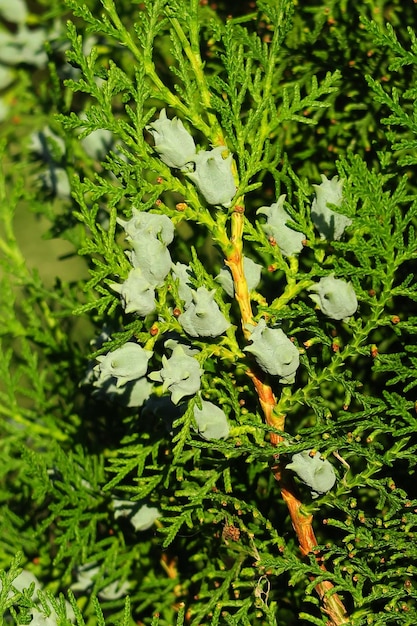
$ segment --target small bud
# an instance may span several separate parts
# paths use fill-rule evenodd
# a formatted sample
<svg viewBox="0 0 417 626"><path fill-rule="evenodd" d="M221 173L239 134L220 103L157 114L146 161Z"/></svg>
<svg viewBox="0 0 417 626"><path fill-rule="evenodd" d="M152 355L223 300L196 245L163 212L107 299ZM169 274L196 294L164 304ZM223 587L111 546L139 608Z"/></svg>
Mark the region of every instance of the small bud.
<svg viewBox="0 0 417 626"><path fill-rule="evenodd" d="M13 0L13 2L9 2L4 0L0 2L0 14L3 19L9 22L20 24L24 24L27 18L28 11L25 4L24 0Z"/></svg>
<svg viewBox="0 0 417 626"><path fill-rule="evenodd" d="M155 507L150 507L146 504L141 505L136 502L132 502L124 500L120 500L114 499L113 502L114 514L114 518L117 519L120 517L126 517L130 522L136 531L143 531L149 529L161 515L160 511Z"/></svg>
<svg viewBox="0 0 417 626"><path fill-rule="evenodd" d="M230 323L223 315L214 299L215 291L209 291L204 287L199 287L196 291L192 290L192 302L186 308L184 313L180 315L178 319L185 332L191 336L196 337L216 337L222 334L230 327Z"/></svg>
<svg viewBox="0 0 417 626"><path fill-rule="evenodd" d="M158 382L162 382L164 391L169 390L171 394L171 400L176 406L183 397L193 395L200 389L200 380L203 372L198 361L193 355L196 351L188 348L172 340L168 340L165 344L166 347L172 349L172 354L169 359L164 355L162 358L162 369L158 372L153 372L148 375L150 379Z"/></svg>
<svg viewBox="0 0 417 626"><path fill-rule="evenodd" d="M182 169L195 158L196 152L195 144L193 138L190 134L184 127L182 121L175 117L172 120L167 118L165 109L161 109L159 119L155 121L145 128L152 134L155 144L155 150L159 155L162 161L170 167L175 168Z"/></svg>
<svg viewBox="0 0 417 626"><path fill-rule="evenodd" d="M94 366L94 371L98 373L98 381L112 377L117 378L117 386L123 385L129 381L135 380L145 376L147 369L149 360L152 356L153 352L144 349L136 343L128 342L120 348L101 356L97 356L98 365Z"/></svg>
<svg viewBox="0 0 417 626"><path fill-rule="evenodd" d="M232 170L232 157L231 153L227 158L223 158L222 154L227 150L224 147L220 146L208 151L201 151L197 153L194 159L195 165L195 171L186 174L196 185L208 204L213 205L222 205L229 208L236 191Z"/></svg>
<svg viewBox="0 0 417 626"><path fill-rule="evenodd" d="M261 319L250 335L251 345L245 348L245 351L254 354L256 362L266 372L274 376L280 376L279 382L286 384L293 383L295 379L295 374L299 364L299 353L296 347L280 328L271 329L266 327L265 319Z"/></svg>
<svg viewBox="0 0 417 626"><path fill-rule="evenodd" d="M117 222L123 227L126 233L126 238L130 241L135 241L136 238L146 235L150 235L160 240L164 245L168 245L173 241L174 235L174 226L172 221L168 216L139 210L133 207L132 212L132 216L130 220L123 220L117 217Z"/></svg>
<svg viewBox="0 0 417 626"><path fill-rule="evenodd" d="M153 385L148 381L146 377L142 377L135 380L129 381L122 385L118 385L117 379L111 376L107 377L100 376L97 380L93 382L94 389L93 394L101 398L130 408L137 407L141 407L149 398L153 389Z"/></svg>
<svg viewBox="0 0 417 626"><path fill-rule="evenodd" d="M144 317L156 310L155 292L154 287L151 285L143 274L139 266L132 269L123 284L111 283L110 287L120 294L123 307L126 313L136 313L140 316Z"/></svg>
<svg viewBox="0 0 417 626"><path fill-rule="evenodd" d="M47 170L41 174L40 179L46 191L59 198L64 199L69 199L71 196L71 184L65 169L55 165L55 163L50 163Z"/></svg>
<svg viewBox="0 0 417 626"><path fill-rule="evenodd" d="M61 161L65 153L65 143L61 137L57 135L46 125L43 129L32 133L30 137L30 150L43 159L46 163L57 162Z"/></svg>
<svg viewBox="0 0 417 626"><path fill-rule="evenodd" d="M286 469L292 470L305 485L311 489L313 498L317 498L321 494L325 493L332 488L336 481L336 475L333 466L329 461L322 458L320 452L315 451L315 455L311 455L311 451L305 450L292 456L291 463L286 466Z"/></svg>
<svg viewBox="0 0 417 626"><path fill-rule="evenodd" d="M321 175L322 181L321 185L313 185L316 191L316 197L313 201L311 211L312 220L314 224L319 232L322 239L333 240L339 240L341 237L346 227L352 223L351 219L329 208L327 204L332 204L338 207L342 205L342 193L343 181L339 181L337 175L330 180L325 175Z"/></svg>
<svg viewBox="0 0 417 626"><path fill-rule="evenodd" d="M114 140L114 136L111 131L103 129L96 129L80 141L87 155L96 160L102 160L112 147Z"/></svg>
<svg viewBox="0 0 417 626"><path fill-rule="evenodd" d="M165 244L152 235L146 233L141 235L137 235L132 242L133 250L126 253L130 261L135 268L140 268L142 274L149 284L154 287L162 285L171 268L172 262L170 254Z"/></svg>
<svg viewBox="0 0 417 626"><path fill-rule="evenodd" d="M44 68L49 60L44 48L45 38L45 33L43 28L30 29L20 21L26 19L18 7L16 12L16 3L4 0L2 0L2 4L8 12L10 17L11 12L15 13L13 20L18 27L12 32L2 30L1 36L0 57L0 64L10 65L27 64L39 68ZM19 5L24 6L22 1Z"/></svg>
<svg viewBox="0 0 417 626"><path fill-rule="evenodd" d="M181 299L186 307L192 303L193 297L193 292L191 286L190 279L192 271L189 266L178 262L172 265L172 275L174 279L178 280L178 294Z"/></svg>
<svg viewBox="0 0 417 626"><path fill-rule="evenodd" d="M201 401L202 407L200 410L197 405L194 408L194 417L200 434L203 438L208 440L215 439L220 439L227 438L230 432L230 428L224 411L214 404L208 401Z"/></svg>
<svg viewBox="0 0 417 626"><path fill-rule="evenodd" d="M339 320L345 319L354 314L357 310L358 304L355 292L352 284L341 279L336 279L332 273L331 275L321 278L319 282L307 290L317 292L309 296L319 307L324 315L332 319Z"/></svg>
<svg viewBox="0 0 417 626"><path fill-rule="evenodd" d="M281 194L277 202L268 207L260 207L257 212L267 216L267 222L261 226L272 245L273 240L280 249L282 255L288 257L299 254L303 247L303 242L306 238L303 233L293 230L291 227L287 226L287 222L292 220L283 207L286 196Z"/></svg>
<svg viewBox="0 0 417 626"><path fill-rule="evenodd" d="M36 600L38 596L38 591L42 588L40 583L36 576L31 572L29 570L23 569L13 581L13 587L21 593L24 589L29 589L31 585L34 585L34 589L32 599ZM10 591L8 597L12 596L14 592ZM0 588L2 591L2 584L0 584Z"/></svg>

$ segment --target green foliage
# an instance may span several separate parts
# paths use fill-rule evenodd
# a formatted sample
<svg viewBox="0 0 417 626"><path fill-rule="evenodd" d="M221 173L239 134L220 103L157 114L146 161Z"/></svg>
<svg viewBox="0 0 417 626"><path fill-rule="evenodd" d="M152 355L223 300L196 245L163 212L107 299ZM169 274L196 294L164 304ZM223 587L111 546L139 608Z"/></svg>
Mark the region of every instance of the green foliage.
<svg viewBox="0 0 417 626"><path fill-rule="evenodd" d="M1 420L0 611L3 623L176 626L331 624L416 624L417 493L413 482L416 452L416 245L417 199L413 171L417 134L415 116L417 60L412 8L398 2L329 2L326 6L304 7L289 0L214 4L192 0L131 2L41 3L23 20L42 36L46 47L22 60L0 61L13 72L0 101L5 107L1 147L0 196L1 200L0 411ZM65 276L62 261L57 261L53 286L38 271L30 266L22 239L32 214L48 222L47 239L60 238L81 261L75 275ZM321 219L340 214L336 241L324 239L334 228L321 229L311 210L321 177L342 192L340 203L331 198ZM347 286L351 316L333 315L316 293L319 281L333 275L336 301ZM149 314L127 313L122 287L128 279L150 299ZM177 168L165 157L179 136L195 142L196 154ZM260 282L248 292L244 256L262 267ZM129 341L148 351L143 363L132 363L124 347ZM284 336L292 370L280 370L287 353L269 354ZM217 275L230 270L234 296L228 295ZM224 186L236 186L235 196L213 204ZM291 250L283 244L289 230L302 245ZM181 346L175 369L166 365L176 344ZM165 108L160 144L153 125ZM167 236L161 215L175 227L174 239ZM1 29L7 34L14 28L4 14ZM326 475L320 482L311 468L324 468ZM211 427L206 432L198 419L202 412ZM153 216L136 228L137 215ZM199 365L186 369L192 357Z"/></svg>

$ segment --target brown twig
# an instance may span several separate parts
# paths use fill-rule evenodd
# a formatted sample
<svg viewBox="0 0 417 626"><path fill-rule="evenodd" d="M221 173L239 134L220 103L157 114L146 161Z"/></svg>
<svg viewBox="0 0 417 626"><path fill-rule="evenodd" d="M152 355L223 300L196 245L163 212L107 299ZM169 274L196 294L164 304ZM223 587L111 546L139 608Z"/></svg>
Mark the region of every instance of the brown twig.
<svg viewBox="0 0 417 626"><path fill-rule="evenodd" d="M303 510L302 503L296 494L294 488L289 488L281 475L282 471L279 463L278 465L272 468L275 477L280 484L282 497L287 506L294 530L296 534L299 542L301 553L305 556L313 552L320 567L324 572L327 571L324 565L321 561L320 554L317 548L317 540L312 526L313 518L313 514L308 514ZM334 585L329 581L323 581L316 584L315 590L321 601L324 613L329 617L328 626L338 626L349 623L349 618L343 603L337 593L332 592Z"/></svg>
<svg viewBox="0 0 417 626"><path fill-rule="evenodd" d="M249 338L248 324L254 325L252 309L243 264L243 206L237 205L231 217L231 252L226 259L226 263L230 269L234 281L235 297L240 308L244 337ZM294 488L289 487L283 478L281 465L278 460L276 465L273 469L275 479L279 482L283 499L288 508L293 528L297 536L301 552L304 556L313 553L322 570L326 571L325 565L321 561L313 528L313 515L305 513L302 507L302 503L297 496ZM248 369L247 374L251 379L257 392L267 425L284 432L285 424L285 415L276 412L276 399L270 386L264 382L256 373ZM332 591L335 586L329 581L323 581L316 584L315 590L321 601L324 613L329 617L328 626L339 626L350 622L345 608L338 594ZM283 441L283 437L277 433L270 433L270 442L275 446Z"/></svg>

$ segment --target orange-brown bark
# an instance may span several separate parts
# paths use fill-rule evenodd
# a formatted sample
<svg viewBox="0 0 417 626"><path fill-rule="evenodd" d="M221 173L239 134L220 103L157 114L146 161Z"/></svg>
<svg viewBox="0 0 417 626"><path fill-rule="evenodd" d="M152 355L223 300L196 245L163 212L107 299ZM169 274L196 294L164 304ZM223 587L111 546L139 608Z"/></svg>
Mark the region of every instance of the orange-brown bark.
<svg viewBox="0 0 417 626"><path fill-rule="evenodd" d="M249 293L243 267L242 239L243 231L243 209L239 205L232 215L232 235L231 239L232 249L231 253L225 261L230 269L233 279L236 299L240 309L243 332L248 339L249 333L246 325L254 323ZM302 508L302 504L295 494L295 490L289 488L283 480L281 466L278 460L273 470L275 478L279 482L283 499L287 505L294 530L297 536L301 552L304 556L314 552L322 570L327 571L321 560L317 549L317 542L313 528L313 516L304 512ZM315 586L315 590L321 601L323 610L328 617L328 626L338 626L349 623L347 612L339 596L335 593L331 593L335 586L329 581L322 581ZM255 373L248 369L247 374L251 379L257 392L260 404L265 417L266 424L277 430L284 431L285 425L285 415L275 413L276 399L270 386L264 383L262 379ZM270 442L275 446L283 441L283 437L277 433L270 433Z"/></svg>

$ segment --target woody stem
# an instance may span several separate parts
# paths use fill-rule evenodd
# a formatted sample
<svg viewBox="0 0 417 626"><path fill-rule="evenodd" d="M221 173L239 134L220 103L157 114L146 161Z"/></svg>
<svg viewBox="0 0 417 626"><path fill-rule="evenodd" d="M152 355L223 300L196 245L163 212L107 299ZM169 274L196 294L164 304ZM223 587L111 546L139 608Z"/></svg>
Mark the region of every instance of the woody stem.
<svg viewBox="0 0 417 626"><path fill-rule="evenodd" d="M239 305L244 335L248 339L250 335L247 324L254 324L253 316L248 287L243 266L243 230L244 210L242 206L236 205L231 217L231 228L230 251L226 259L226 263L232 274L234 286L235 297ZM310 553L314 554L322 570L326 571L324 564L320 562L320 556L317 551L317 542L312 525L313 516L303 511L301 502L283 479L281 467L278 461L277 467L273 468L275 479L280 483L282 497L288 508L294 530L298 539L301 552L304 556ZM257 392L267 425L272 427L276 430L284 431L285 423L285 414L277 412L277 403L271 387L267 384L252 370L248 369L247 374L251 379ZM334 587L330 581L323 581L316 584L315 590L322 602L323 610L329 618L328 626L339 626L349 622L346 610L338 594L330 592ZM283 441L283 437L273 431L270 436L271 443L276 446Z"/></svg>

